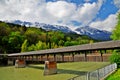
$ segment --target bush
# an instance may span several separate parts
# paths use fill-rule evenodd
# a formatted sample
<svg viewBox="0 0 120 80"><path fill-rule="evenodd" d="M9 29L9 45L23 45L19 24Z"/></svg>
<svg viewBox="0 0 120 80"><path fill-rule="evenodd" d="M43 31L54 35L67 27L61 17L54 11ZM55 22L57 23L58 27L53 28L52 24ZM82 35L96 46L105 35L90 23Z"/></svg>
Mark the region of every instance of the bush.
<svg viewBox="0 0 120 80"><path fill-rule="evenodd" d="M118 68L120 68L120 51L118 50L114 50L110 58L111 63L116 63Z"/></svg>

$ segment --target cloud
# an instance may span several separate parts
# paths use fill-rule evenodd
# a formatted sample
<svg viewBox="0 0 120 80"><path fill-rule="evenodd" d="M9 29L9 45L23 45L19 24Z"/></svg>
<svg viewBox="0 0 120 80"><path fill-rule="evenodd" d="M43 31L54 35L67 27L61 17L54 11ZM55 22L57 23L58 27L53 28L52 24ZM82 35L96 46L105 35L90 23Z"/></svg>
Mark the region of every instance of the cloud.
<svg viewBox="0 0 120 80"><path fill-rule="evenodd" d="M32 18L33 18L33 19L37 17L37 16L34 14L39 12L38 9L43 3L44 5L44 0L34 0L36 1L32 0L6 0L2 1L0 0L1 5L3 2L4 4L0 6L0 18L4 20L14 20L18 19L23 20L28 20ZM39 4L42 3L41 5Z"/></svg>
<svg viewBox="0 0 120 80"><path fill-rule="evenodd" d="M119 8L120 8L120 0L114 0L114 4Z"/></svg>
<svg viewBox="0 0 120 80"><path fill-rule="evenodd" d="M19 20L35 22L37 21L38 22L52 24L57 24L71 26L75 26L72 21L78 22L82 24L82 25L86 25L90 23L96 16L96 15L100 9L103 3L103 1L102 0L98 0L98 2L88 3L84 3L81 5L76 5L75 3L71 3L64 0L60 0L53 2L46 2L46 0L0 0L0 20ZM88 1L90 0L86 0Z"/></svg>
<svg viewBox="0 0 120 80"><path fill-rule="evenodd" d="M85 25L86 25L92 21L96 16L96 15L100 9L102 5L103 1L102 3L102 0L98 0L98 2L97 3L93 2L95 3L87 3L83 4L83 6L78 8L78 9L75 16L73 18L78 21L84 24Z"/></svg>
<svg viewBox="0 0 120 80"><path fill-rule="evenodd" d="M90 2L92 0L83 0L86 2Z"/></svg>
<svg viewBox="0 0 120 80"><path fill-rule="evenodd" d="M70 17L70 16L74 14L76 7L76 5L72 3L68 3L64 1L60 1L56 2L51 2L47 3L47 9L50 14L58 18Z"/></svg>
<svg viewBox="0 0 120 80"><path fill-rule="evenodd" d="M63 24L71 25L72 24L71 21L75 21L84 24L82 25L86 25L92 21L96 16L96 15L100 9L101 6L103 2L102 0L98 0L98 1L97 3L93 2L95 3L85 3L81 6L77 7L78 6L72 3L70 3L63 1L51 2L47 3L47 10L51 15L55 17L59 20L63 22Z"/></svg>
<svg viewBox="0 0 120 80"><path fill-rule="evenodd" d="M114 28L117 23L117 15L116 14L112 14L108 16L108 18L102 21L99 21L93 22L88 26L95 28L100 29L98 30L103 30L110 31L111 32Z"/></svg>

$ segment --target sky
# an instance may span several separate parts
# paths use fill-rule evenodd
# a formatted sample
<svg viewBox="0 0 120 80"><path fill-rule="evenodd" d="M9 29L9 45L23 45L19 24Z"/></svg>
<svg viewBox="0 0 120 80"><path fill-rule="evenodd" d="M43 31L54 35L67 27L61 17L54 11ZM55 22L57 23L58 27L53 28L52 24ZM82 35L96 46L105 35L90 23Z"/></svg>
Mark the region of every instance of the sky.
<svg viewBox="0 0 120 80"><path fill-rule="evenodd" d="M0 0L0 20L4 21L8 20L7 21L19 20L33 22L37 22L49 24L56 25L60 25L67 26L73 30L80 27L84 27L87 26L99 29L100 30L112 31L117 23L117 15L120 11L120 0Z"/></svg>

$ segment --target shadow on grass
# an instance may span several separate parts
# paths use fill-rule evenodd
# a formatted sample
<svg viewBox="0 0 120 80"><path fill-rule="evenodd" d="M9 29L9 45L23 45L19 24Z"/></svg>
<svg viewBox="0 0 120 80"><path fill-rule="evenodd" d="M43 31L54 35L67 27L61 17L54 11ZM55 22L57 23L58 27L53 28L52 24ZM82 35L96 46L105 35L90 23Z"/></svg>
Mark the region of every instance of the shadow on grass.
<svg viewBox="0 0 120 80"><path fill-rule="evenodd" d="M40 66L34 66L30 65L26 67L28 67L31 68L44 70L44 67Z"/></svg>
<svg viewBox="0 0 120 80"><path fill-rule="evenodd" d="M71 70L62 69L58 69L58 73L61 74L71 74L80 75L84 75L88 72L85 71L81 71Z"/></svg>
<svg viewBox="0 0 120 80"><path fill-rule="evenodd" d="M72 70L62 69L58 69L58 74L71 74L80 75L84 75L88 72L84 71L80 71ZM42 66L34 66L30 65L27 67L31 68L44 70L44 67Z"/></svg>
<svg viewBox="0 0 120 80"><path fill-rule="evenodd" d="M12 65L6 65L8 66L4 65L0 65L0 67L15 67Z"/></svg>

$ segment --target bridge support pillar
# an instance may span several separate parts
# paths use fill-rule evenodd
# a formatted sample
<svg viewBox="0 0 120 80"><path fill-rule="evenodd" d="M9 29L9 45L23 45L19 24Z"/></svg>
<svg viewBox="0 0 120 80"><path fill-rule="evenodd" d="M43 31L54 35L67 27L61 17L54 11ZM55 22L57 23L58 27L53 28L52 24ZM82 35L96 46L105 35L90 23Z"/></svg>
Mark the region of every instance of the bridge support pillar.
<svg viewBox="0 0 120 80"><path fill-rule="evenodd" d="M58 73L57 72L57 63L54 61L45 61L44 71L44 75L49 75Z"/></svg>
<svg viewBox="0 0 120 80"><path fill-rule="evenodd" d="M23 68L27 65L26 64L25 60L19 59L18 58L15 62L15 67L18 68Z"/></svg>

